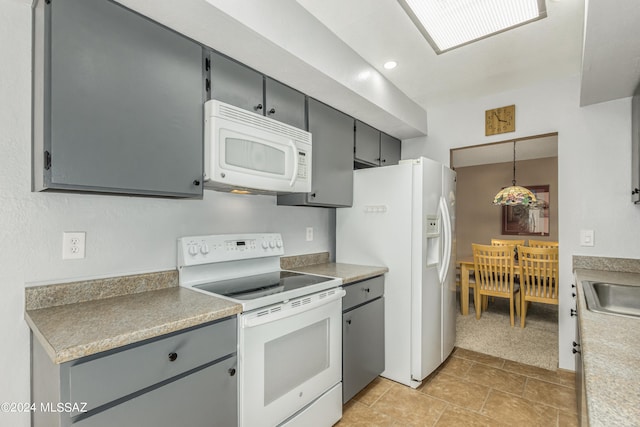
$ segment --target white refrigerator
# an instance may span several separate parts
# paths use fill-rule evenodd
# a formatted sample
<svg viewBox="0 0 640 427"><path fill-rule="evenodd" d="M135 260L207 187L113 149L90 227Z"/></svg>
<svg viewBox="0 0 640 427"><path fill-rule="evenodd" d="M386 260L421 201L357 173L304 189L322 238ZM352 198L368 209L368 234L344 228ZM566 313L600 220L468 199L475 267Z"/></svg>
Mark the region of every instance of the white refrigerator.
<svg viewBox="0 0 640 427"><path fill-rule="evenodd" d="M455 267L455 202L456 176L454 171L435 161L423 157L416 159L401 161L399 165L358 170L354 171L354 195L352 207L336 209L336 262L385 266L390 270L385 277L385 369L382 376L415 388L449 356L455 344L456 298Z"/></svg>

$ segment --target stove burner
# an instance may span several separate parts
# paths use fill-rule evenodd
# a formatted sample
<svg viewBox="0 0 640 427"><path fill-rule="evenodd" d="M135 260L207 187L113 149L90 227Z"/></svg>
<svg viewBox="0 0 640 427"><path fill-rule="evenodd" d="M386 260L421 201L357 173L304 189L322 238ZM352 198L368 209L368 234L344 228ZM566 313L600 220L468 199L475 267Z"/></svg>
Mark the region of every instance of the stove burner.
<svg viewBox="0 0 640 427"><path fill-rule="evenodd" d="M285 271L277 271L262 274L225 280L198 285L192 287L216 294L239 300L250 300L257 299L264 296L269 295L287 292L307 286L324 282L332 279L319 276L314 276Z"/></svg>

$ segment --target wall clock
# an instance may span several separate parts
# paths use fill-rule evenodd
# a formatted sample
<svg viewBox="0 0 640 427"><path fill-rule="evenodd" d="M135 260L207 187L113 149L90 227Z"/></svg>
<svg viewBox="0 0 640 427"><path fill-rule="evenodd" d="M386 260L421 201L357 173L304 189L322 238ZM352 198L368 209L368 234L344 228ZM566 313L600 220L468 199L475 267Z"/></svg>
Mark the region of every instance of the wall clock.
<svg viewBox="0 0 640 427"><path fill-rule="evenodd" d="M515 105L511 105L509 106L501 107L485 111L485 134L486 136L515 131Z"/></svg>

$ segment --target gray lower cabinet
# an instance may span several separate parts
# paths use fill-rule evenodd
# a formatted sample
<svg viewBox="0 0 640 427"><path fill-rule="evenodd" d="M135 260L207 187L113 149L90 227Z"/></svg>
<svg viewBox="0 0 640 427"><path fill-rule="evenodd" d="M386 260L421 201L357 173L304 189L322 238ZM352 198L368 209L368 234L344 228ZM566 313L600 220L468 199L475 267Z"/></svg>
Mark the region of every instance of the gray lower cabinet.
<svg viewBox="0 0 640 427"><path fill-rule="evenodd" d="M318 206L323 207L351 207L353 199L353 152L354 122L353 118L333 108L314 99L308 98L308 129L312 136L312 191L308 193L301 193L282 195L278 195L278 205Z"/></svg>
<svg viewBox="0 0 640 427"><path fill-rule="evenodd" d="M223 427L237 425L236 321L234 317L125 347L57 365L53 363L37 340L33 340L32 369L32 400L40 410L42 404L68 403L75 406L72 411L33 411L33 426L92 427L120 425L151 426L167 425L216 426Z"/></svg>
<svg viewBox="0 0 640 427"><path fill-rule="evenodd" d="M202 46L112 1L102 0L38 0L34 8L33 137L34 151L33 190L49 190L102 192L171 197L202 197L203 151L203 104L205 97Z"/></svg>
<svg viewBox="0 0 640 427"><path fill-rule="evenodd" d="M394 165L398 164L401 158L401 141L398 139L384 133L381 133L380 140L380 166L387 166Z"/></svg>
<svg viewBox="0 0 640 427"><path fill-rule="evenodd" d="M343 299L343 404L348 401L384 371L385 367L384 328L384 279L382 275L374 278L345 286L346 295Z"/></svg>
<svg viewBox="0 0 640 427"><path fill-rule="evenodd" d="M179 379L87 418L78 421L74 426L91 427L133 426L142 427L173 426L214 426L225 427L237 425L237 417L233 409L236 405L235 385L230 383L234 377L230 377L228 371L235 368L237 360L235 356L193 373L189 376Z"/></svg>

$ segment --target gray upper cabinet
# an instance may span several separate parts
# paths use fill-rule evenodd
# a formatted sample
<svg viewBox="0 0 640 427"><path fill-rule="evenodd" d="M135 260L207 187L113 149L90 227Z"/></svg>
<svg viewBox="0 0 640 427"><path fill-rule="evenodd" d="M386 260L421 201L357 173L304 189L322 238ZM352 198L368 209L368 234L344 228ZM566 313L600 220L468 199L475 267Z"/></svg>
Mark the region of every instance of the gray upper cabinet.
<svg viewBox="0 0 640 427"><path fill-rule="evenodd" d="M281 83L270 78L265 77L265 114L269 117L282 122L301 129L306 129L305 116L305 95Z"/></svg>
<svg viewBox="0 0 640 427"><path fill-rule="evenodd" d="M312 162L312 191L308 193L291 194L278 196L278 205L296 205L330 207L348 207L352 205L353 195L353 156L354 120L349 116L331 107L309 97L308 104L308 114L309 130L312 134L313 153Z"/></svg>
<svg viewBox="0 0 640 427"><path fill-rule="evenodd" d="M205 67L208 72L209 92L208 97L266 116L301 129L306 129L305 115L305 95L244 65L208 49Z"/></svg>
<svg viewBox="0 0 640 427"><path fill-rule="evenodd" d="M386 166L398 164L400 160L401 156L401 141L384 133L381 133L380 140L380 166Z"/></svg>
<svg viewBox="0 0 640 427"><path fill-rule="evenodd" d="M264 78L262 74L216 52L209 50L207 52L210 61L204 68L208 68L210 85L209 92L209 98L214 99L260 114L264 114Z"/></svg>
<svg viewBox="0 0 640 427"><path fill-rule="evenodd" d="M401 144L400 140L390 136L356 119L355 132L354 166L358 168L378 166L386 166L398 164L401 154Z"/></svg>
<svg viewBox="0 0 640 427"><path fill-rule="evenodd" d="M632 99L632 175L631 190L632 202L636 204L640 204L640 84L636 89L635 93Z"/></svg>
<svg viewBox="0 0 640 427"><path fill-rule="evenodd" d="M34 77L33 96L34 190L69 190L177 197L202 197L204 73L202 63L202 46L111 1L99 0L54 0L50 2L38 1L34 10Z"/></svg>
<svg viewBox="0 0 640 427"><path fill-rule="evenodd" d="M356 119L355 126L355 151L354 155L355 161L366 165L377 166L380 164L380 131Z"/></svg>

